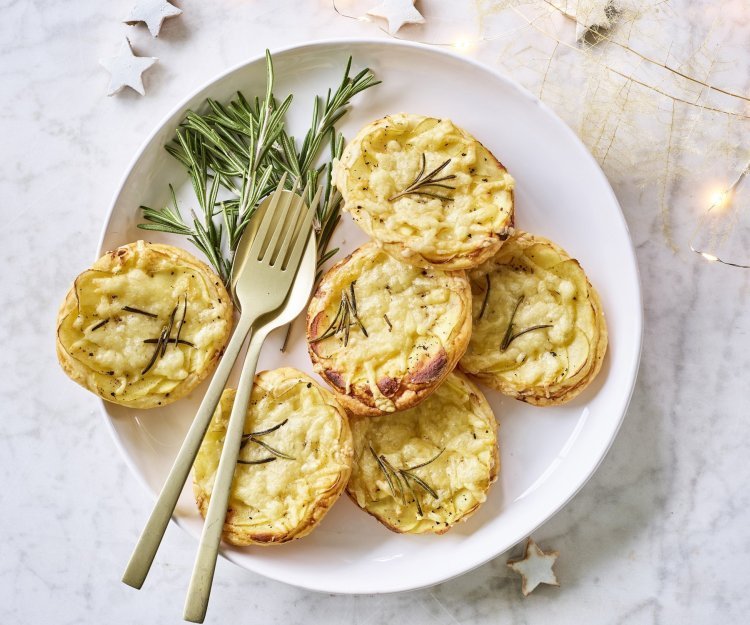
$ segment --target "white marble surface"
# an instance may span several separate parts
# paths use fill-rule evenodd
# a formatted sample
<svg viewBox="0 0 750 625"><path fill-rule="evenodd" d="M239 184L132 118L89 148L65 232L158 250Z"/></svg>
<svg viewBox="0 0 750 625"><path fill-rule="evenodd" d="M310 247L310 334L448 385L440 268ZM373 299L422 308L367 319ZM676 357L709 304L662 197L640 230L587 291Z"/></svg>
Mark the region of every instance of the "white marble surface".
<svg viewBox="0 0 750 625"><path fill-rule="evenodd" d="M55 311L72 277L92 261L105 210L131 156L160 118L182 97L225 68L269 48L321 37L383 36L373 25L337 17L326 0L292 2L220 0L208 3L183 0L184 15L167 23L156 41L142 27L131 31L136 52L161 59L147 75L145 99L132 92L106 98L107 76L96 60L114 53L127 29L117 21L131 7L129 2L5 0L0 25L0 146L2 290L0 294L0 415L1 536L0 595L4 623L178 623L195 543L177 528L171 526L146 587L139 593L119 583L119 576L151 503L117 454L102 421L96 399L68 381L54 360L53 331ZM623 428L599 471L573 501L534 535L539 545L561 551L557 567L561 588L541 588L524 600L504 556L460 578L426 590L392 596L342 597L313 594L261 578L220 561L208 623L310 624L595 623L743 623L750 611L750 467L747 438L750 307L750 273L702 262L698 257L672 251L661 234L657 189L642 185L644 170L627 175L605 166L624 209L637 249L645 296L646 328L640 378ZM670 185L670 205L694 204L698 192L688 184ZM512 71L492 41L472 51L479 59ZM748 41L747 13L739 14L732 32L737 41ZM676 242L693 220L689 214L676 220ZM748 51L730 66L747 77Z"/></svg>

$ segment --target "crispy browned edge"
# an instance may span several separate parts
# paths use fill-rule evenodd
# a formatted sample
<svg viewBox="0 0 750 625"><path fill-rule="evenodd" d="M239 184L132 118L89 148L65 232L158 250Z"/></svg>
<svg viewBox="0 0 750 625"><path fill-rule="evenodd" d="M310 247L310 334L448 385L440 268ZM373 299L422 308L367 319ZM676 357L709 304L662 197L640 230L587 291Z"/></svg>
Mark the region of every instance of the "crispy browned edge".
<svg viewBox="0 0 750 625"><path fill-rule="evenodd" d="M485 418L492 426L495 437L494 456L494 462L490 469L487 491L498 478L501 464L497 439L498 424L494 414L484 395L468 376L457 370L452 373L460 378L470 390L470 394L477 400L478 407ZM440 535L444 534L457 524L464 522L477 511L483 502L478 502L462 516L455 519L447 525L440 525L438 529L432 529L419 533L405 531L387 521L368 509L360 507L356 498L350 491L347 484L347 495L355 505L377 520L388 529L399 534L411 533L416 535L423 534L435 534Z"/></svg>
<svg viewBox="0 0 750 625"><path fill-rule="evenodd" d="M465 273L461 272L448 272L451 278L463 280L464 288L459 292L465 312L463 321L450 343L429 360L420 362L415 369L408 371L399 379L387 377L377 381L379 390L393 401L398 411L415 406L428 397L455 367L468 346L471 334L472 318L471 288ZM326 360L317 353L314 343L310 342L318 333L322 310L317 310L317 304L327 291L329 284L336 281L337 273L356 255L380 252L377 242L372 241L365 244L331 267L320 282L308 308L307 321L307 332L308 350L315 370L333 389L339 402L351 413L360 416L376 416L388 414L375 406L372 389L366 384L353 384L347 394L342 373L330 368Z"/></svg>
<svg viewBox="0 0 750 625"><path fill-rule="evenodd" d="M205 264L183 249L164 244L146 243L147 252L152 251L173 257L176 261L185 260L195 266L197 270L205 273L216 291L217 300L221 298L220 311L226 323L226 333L214 354L206 363L203 368L192 373L167 395L163 394L150 394L136 401L118 401L110 396L102 394L85 366L69 354L60 338L59 331L64 318L77 308L76 283L78 277L74 280L58 312L56 323L56 351L60 365L68 376L77 383L106 401L133 408L145 409L165 406L184 397L197 387L213 370L223 353L230 336L233 323L233 308L231 299L219 277ZM135 248L141 241L137 241L119 247L106 253L95 262L90 269L106 271L119 264L124 264L128 256L135 253Z"/></svg>
<svg viewBox="0 0 750 625"><path fill-rule="evenodd" d="M452 271L470 269L480 265L494 256L511 233L513 229L515 208L515 201L513 189L511 193L511 205L505 228L500 232L492 232L487 234L473 251L465 254L457 254L447 259L434 259L412 250L405 243L380 241L374 234L363 227L357 217L357 212L348 200L348 194L346 189L339 189L344 200L343 209L351 214L355 222L366 231L369 236L373 237L384 250L397 260L419 267L437 267L445 271ZM460 127L456 126L469 140L477 142L503 171L507 172L507 169L496 156L472 135ZM367 125L360 133L365 129L379 122L389 119L392 115L388 115ZM359 133L352 141L352 145L360 139ZM411 117L414 115L404 114Z"/></svg>
<svg viewBox="0 0 750 625"><path fill-rule="evenodd" d="M285 367L274 370L261 372L255 375L255 385L267 387L278 384L289 378L299 378L314 385L340 417L342 426L339 440L344 458L348 458L349 462L347 467L339 473L333 485L319 496L300 524L288 532L255 532L233 525L233 519L236 513L233 509L229 508L222 532L222 536L225 541L236 546L247 546L251 545L268 546L281 544L304 537L314 529L337 500L345 488L351 473L354 455L352 437L347 414L337 401L333 393L322 387L306 374L290 367ZM209 496L202 490L194 479L193 484L194 495L201 515L205 518L210 500ZM232 389L225 389L220 402L233 401L236 391Z"/></svg>
<svg viewBox="0 0 750 625"><path fill-rule="evenodd" d="M459 363L459 368L471 377L504 394L524 402L538 406L560 405L569 402L582 392L595 378L601 369L608 345L608 334L605 317L599 296L577 259L573 258L562 248L546 238L519 231L515 236L519 239L524 239L524 245L539 244L550 246L566 260L573 260L580 269L586 281L587 287L587 298L593 310L598 332L595 349L590 350L589 357L580 370L581 374L577 374L569 382L547 387L533 387L519 389L507 383L499 376L488 373L472 372Z"/></svg>

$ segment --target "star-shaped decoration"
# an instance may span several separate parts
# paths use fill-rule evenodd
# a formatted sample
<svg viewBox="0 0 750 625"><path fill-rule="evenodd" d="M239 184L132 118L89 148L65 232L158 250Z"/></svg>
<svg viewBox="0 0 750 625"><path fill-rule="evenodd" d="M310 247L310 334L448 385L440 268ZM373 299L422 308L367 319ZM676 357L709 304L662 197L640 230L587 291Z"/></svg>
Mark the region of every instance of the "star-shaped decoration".
<svg viewBox="0 0 750 625"><path fill-rule="evenodd" d="M167 0L138 0L124 21L127 25L132 25L143 22L147 25L148 29L153 37L157 37L165 19L182 14L182 10L169 3Z"/></svg>
<svg viewBox="0 0 750 625"><path fill-rule="evenodd" d="M367 11L367 15L383 18L387 21L389 34L393 35L402 27L406 24L420 24L426 22L421 13L414 6L414 0L383 0L379 5Z"/></svg>
<svg viewBox="0 0 750 625"><path fill-rule="evenodd" d="M559 554L556 550L545 554L532 539L528 538L523 557L515 560L508 560L507 566L522 576L522 594L527 597L538 585L542 583L559 587L559 583L552 568Z"/></svg>
<svg viewBox="0 0 750 625"><path fill-rule="evenodd" d="M100 64L106 68L111 75L107 95L111 96L119 92L126 86L131 88L141 95L145 95L142 79L142 73L152 66L159 59L152 57L138 57L133 52L130 42L126 37L121 51L118 56L101 59Z"/></svg>

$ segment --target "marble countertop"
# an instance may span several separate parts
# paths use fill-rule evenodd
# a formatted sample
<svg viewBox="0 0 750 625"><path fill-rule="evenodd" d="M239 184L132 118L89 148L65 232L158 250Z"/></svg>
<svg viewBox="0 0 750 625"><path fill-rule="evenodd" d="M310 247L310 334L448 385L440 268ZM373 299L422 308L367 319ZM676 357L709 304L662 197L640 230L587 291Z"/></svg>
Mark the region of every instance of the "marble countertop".
<svg viewBox="0 0 750 625"><path fill-rule="evenodd" d="M371 24L338 16L326 0L179 2L185 14L166 23L159 39L119 23L133 2L10 0L2 3L4 18L0 24L0 76L2 83L0 187L2 191L0 338L2 436L0 442L1 515L0 599L6 623L178 623L195 541L175 526L170 527L146 588L137 594L118 579L152 501L120 459L100 416L97 400L69 381L56 363L52 330L57 308L71 279L92 261L105 211L129 160L156 123L184 96L226 68L270 48L313 39L387 36ZM220 560L208 623L359 624L640 623L741 623L750 611L750 467L747 437L750 310L750 272L707 263L685 252L682 237L695 217L687 212L674 218L675 252L662 235L659 186L643 184L650 163L644 157L639 171L604 165L622 205L636 247L643 284L646 315L643 357L637 387L622 429L601 468L571 503L533 535L540 546L561 551L556 569L562 587L542 587L524 600L504 555L459 578L425 590L389 596L329 596L274 583ZM127 31L138 54L161 59L146 75L146 98L131 92L106 98L107 76L97 59L114 54ZM535 79L503 53L507 44L489 40L468 51L476 58L507 71L532 88ZM697 207L695 188L675 182L666 189L668 205ZM732 61L736 72L750 63L747 49ZM737 20L734 37L747 38L747 17Z"/></svg>

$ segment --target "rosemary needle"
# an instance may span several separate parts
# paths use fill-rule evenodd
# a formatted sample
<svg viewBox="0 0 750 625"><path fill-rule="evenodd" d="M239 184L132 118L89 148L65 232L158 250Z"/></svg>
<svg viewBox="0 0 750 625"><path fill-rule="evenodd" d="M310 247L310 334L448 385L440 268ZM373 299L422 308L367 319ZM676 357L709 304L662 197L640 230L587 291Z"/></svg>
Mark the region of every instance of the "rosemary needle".
<svg viewBox="0 0 750 625"><path fill-rule="evenodd" d="M110 320L109 318L108 318L101 321L91 328L92 332L102 327L107 324Z"/></svg>
<svg viewBox="0 0 750 625"><path fill-rule="evenodd" d="M182 339L170 338L165 341L171 344L176 344L185 345L191 347L196 347L192 342ZM148 339L144 339L142 343L149 344L154 344L159 342L159 338L150 338Z"/></svg>
<svg viewBox="0 0 750 625"><path fill-rule="evenodd" d="M392 331L392 325L386 313L385 315L384 313L383 317L389 329L389 332Z"/></svg>
<svg viewBox="0 0 750 625"><path fill-rule="evenodd" d="M268 463L276 460L276 457L268 457L263 459L255 460L242 460L238 459L237 464L253 465L258 465Z"/></svg>
<svg viewBox="0 0 750 625"><path fill-rule="evenodd" d="M158 315L153 313L129 306L123 306L122 310L129 312L143 315L152 318L158 318Z"/></svg>
<svg viewBox="0 0 750 625"><path fill-rule="evenodd" d="M485 274L486 286L485 292L478 319L482 319L486 308L489 296L491 285L489 274Z"/></svg>

